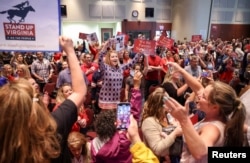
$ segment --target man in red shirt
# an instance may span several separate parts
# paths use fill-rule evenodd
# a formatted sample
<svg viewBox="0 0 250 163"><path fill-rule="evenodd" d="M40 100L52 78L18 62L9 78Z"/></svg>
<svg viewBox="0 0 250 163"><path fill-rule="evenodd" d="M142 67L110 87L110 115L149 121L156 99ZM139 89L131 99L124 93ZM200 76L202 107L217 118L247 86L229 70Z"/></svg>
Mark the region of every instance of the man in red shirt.
<svg viewBox="0 0 250 163"><path fill-rule="evenodd" d="M81 66L82 71L84 72L89 82L90 85L92 81L92 79L93 73L97 70L99 66L97 65L99 64L97 64L92 61L92 57L91 54L86 53L85 55L84 53L83 60L83 64Z"/></svg>
<svg viewBox="0 0 250 163"><path fill-rule="evenodd" d="M149 89L151 85L158 85L160 84L162 79L161 78L161 74L162 68L160 64L161 64L161 57L159 57L155 52L154 54L150 54L148 57L148 71L145 77L145 99L146 101L149 95Z"/></svg>

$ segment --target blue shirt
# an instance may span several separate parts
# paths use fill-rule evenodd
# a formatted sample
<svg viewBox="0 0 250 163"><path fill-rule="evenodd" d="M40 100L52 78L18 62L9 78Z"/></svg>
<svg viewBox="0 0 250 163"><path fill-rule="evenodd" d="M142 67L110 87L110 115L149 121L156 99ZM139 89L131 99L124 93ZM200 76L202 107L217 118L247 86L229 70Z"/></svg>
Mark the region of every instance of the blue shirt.
<svg viewBox="0 0 250 163"><path fill-rule="evenodd" d="M58 88L64 84L65 83L67 83L72 84L71 73L69 69L70 68L67 68L63 70L59 73L56 86ZM83 72L83 75L86 85L90 84L89 83L89 81L88 81L86 76Z"/></svg>

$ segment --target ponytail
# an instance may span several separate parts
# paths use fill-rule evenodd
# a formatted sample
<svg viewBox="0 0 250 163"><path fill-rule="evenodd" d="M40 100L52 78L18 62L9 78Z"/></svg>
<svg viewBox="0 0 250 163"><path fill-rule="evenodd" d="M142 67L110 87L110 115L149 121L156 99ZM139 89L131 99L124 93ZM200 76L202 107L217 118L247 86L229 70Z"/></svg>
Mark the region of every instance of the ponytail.
<svg viewBox="0 0 250 163"><path fill-rule="evenodd" d="M243 128L245 120L246 112L245 107L241 101L239 99L237 97L233 103L233 111L227 118L227 122L225 128L225 139L224 146L243 146L244 142L244 135Z"/></svg>

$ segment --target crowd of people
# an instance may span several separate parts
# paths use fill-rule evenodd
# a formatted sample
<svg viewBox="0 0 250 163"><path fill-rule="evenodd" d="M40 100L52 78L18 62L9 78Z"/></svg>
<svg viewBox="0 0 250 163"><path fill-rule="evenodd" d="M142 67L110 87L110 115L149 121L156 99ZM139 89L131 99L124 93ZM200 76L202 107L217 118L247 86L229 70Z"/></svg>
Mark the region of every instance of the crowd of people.
<svg viewBox="0 0 250 163"><path fill-rule="evenodd" d="M92 162L133 162L138 163L142 162L155 163L159 162L176 163L207 162L208 152L208 147L239 147L248 146L250 142L250 105L248 101L250 89L250 39L234 39L229 41L217 40L190 42L177 42L170 48L158 46L153 54L144 49L137 53L133 53L133 40L121 51L116 51L110 40L101 44L84 41L75 48L72 39L60 35L59 41L63 52L57 52L47 55L43 52L0 52L0 102L2 106L0 110L0 162ZM130 123L127 130L117 130L117 107L120 102L129 102L131 109ZM177 138L183 142L181 154L173 155L172 149ZM171 132L164 131L171 127ZM94 136L87 134L94 131ZM48 90L49 85L53 86Z"/></svg>

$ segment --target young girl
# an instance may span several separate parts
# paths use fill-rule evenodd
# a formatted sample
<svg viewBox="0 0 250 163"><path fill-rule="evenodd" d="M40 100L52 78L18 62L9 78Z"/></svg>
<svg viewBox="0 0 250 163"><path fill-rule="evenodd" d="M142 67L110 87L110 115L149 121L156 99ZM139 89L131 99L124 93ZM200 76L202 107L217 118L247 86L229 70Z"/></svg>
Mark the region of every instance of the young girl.
<svg viewBox="0 0 250 163"><path fill-rule="evenodd" d="M71 132L69 135L67 140L69 149L71 153L71 158L72 163L90 163L91 159L90 152L90 143L88 142L87 141L84 135L78 132Z"/></svg>

